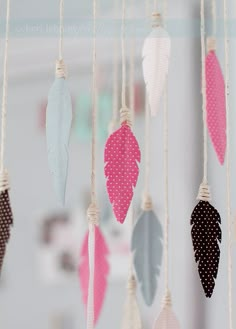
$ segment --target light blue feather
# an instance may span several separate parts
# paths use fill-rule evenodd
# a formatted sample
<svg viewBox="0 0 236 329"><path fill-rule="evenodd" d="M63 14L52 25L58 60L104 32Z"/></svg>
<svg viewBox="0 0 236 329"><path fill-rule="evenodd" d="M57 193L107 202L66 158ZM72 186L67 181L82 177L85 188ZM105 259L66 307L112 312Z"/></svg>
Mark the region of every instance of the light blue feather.
<svg viewBox="0 0 236 329"><path fill-rule="evenodd" d="M143 211L138 219L136 224L133 230L132 239L132 250L134 253L134 265L137 276L140 286L143 297L145 301L148 306L152 305L156 294L158 285L157 281L160 274L160 269L162 261L163 245L163 233L161 225L158 219L152 210L150 211Z"/></svg>
<svg viewBox="0 0 236 329"><path fill-rule="evenodd" d="M59 201L64 205L68 166L68 150L72 119L72 103L67 81L63 78L56 78L49 92L46 116L46 133L49 167L53 177L54 188Z"/></svg>

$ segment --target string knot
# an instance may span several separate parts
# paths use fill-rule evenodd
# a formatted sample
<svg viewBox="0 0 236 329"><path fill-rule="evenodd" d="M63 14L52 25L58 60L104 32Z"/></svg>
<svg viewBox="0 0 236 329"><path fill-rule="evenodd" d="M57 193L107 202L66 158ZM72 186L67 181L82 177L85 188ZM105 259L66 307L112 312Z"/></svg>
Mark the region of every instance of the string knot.
<svg viewBox="0 0 236 329"><path fill-rule="evenodd" d="M208 52L213 51L217 50L216 49L216 38L212 37L208 37L207 40L207 50Z"/></svg>
<svg viewBox="0 0 236 329"><path fill-rule="evenodd" d="M131 275L131 276L128 281L127 288L130 294L134 295L136 291L136 280L134 275Z"/></svg>
<svg viewBox="0 0 236 329"><path fill-rule="evenodd" d="M152 13L152 27L157 27L162 26L162 17L160 13L156 12Z"/></svg>
<svg viewBox="0 0 236 329"><path fill-rule="evenodd" d="M0 172L0 192L3 192L10 189L9 178L8 172L6 170L2 170L4 171Z"/></svg>
<svg viewBox="0 0 236 329"><path fill-rule="evenodd" d="M120 111L120 118L121 124L126 123L131 129L132 124L131 117L130 109L129 111L128 107L122 107Z"/></svg>
<svg viewBox="0 0 236 329"><path fill-rule="evenodd" d="M66 78L67 74L66 67L63 59L59 59L61 60L57 60L56 63L56 67L55 74L57 78Z"/></svg>
<svg viewBox="0 0 236 329"><path fill-rule="evenodd" d="M152 199L150 195L149 194L145 194L143 198L142 205L142 209L145 211L149 211L153 209Z"/></svg>
<svg viewBox="0 0 236 329"><path fill-rule="evenodd" d="M163 308L167 307L171 307L172 305L171 295L169 290L167 290L162 302L162 304Z"/></svg>
<svg viewBox="0 0 236 329"><path fill-rule="evenodd" d="M95 203L91 203L87 211L87 215L89 223L90 224L98 226L99 224L99 212L96 204Z"/></svg>
<svg viewBox="0 0 236 329"><path fill-rule="evenodd" d="M208 184L206 183L202 183L200 186L198 195L197 200L205 201L209 202L211 201L210 188Z"/></svg>

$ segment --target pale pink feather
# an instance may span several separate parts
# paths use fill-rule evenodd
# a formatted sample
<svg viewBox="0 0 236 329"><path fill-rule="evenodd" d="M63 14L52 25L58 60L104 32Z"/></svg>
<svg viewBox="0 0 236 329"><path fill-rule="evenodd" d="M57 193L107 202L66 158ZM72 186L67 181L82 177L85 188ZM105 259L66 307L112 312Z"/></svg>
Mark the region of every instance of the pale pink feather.
<svg viewBox="0 0 236 329"><path fill-rule="evenodd" d="M164 306L159 316L156 321L155 326L154 324L154 329L180 329L180 326L178 320L175 315L171 307L172 306Z"/></svg>
<svg viewBox="0 0 236 329"><path fill-rule="evenodd" d="M207 108L207 123L210 136L215 150L220 163L223 164L225 156L226 148L226 113L225 90L225 84L224 79L220 65L214 50L209 52L206 58L206 86Z"/></svg>
<svg viewBox="0 0 236 329"><path fill-rule="evenodd" d="M116 218L119 222L123 223L126 217L133 197L134 187L136 186L139 173L139 169L138 164L141 160L141 155L138 143L129 126L124 123L119 129L112 134L107 141L105 148L104 160L105 162L105 175L107 179L106 185L110 201L112 204L113 210Z"/></svg>
<svg viewBox="0 0 236 329"><path fill-rule="evenodd" d="M107 259L109 254L109 251L105 240L100 230L97 226L95 229L95 261L94 284L94 324L96 324L103 306L107 288L107 279L109 272L109 264ZM81 260L79 266L79 276L83 299L84 304L87 308L88 293L89 281L89 268L88 245L88 237L89 233L87 233L82 244L81 255L80 254Z"/></svg>

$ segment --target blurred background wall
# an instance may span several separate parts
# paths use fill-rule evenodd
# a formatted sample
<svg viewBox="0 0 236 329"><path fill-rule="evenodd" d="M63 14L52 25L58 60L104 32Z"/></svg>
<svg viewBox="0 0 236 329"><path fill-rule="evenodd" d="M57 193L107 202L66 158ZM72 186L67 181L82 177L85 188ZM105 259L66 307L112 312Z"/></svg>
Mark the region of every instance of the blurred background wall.
<svg viewBox="0 0 236 329"><path fill-rule="evenodd" d="M86 208L88 204L90 177L90 107L92 46L91 29L92 1L65 0L66 39L65 44L65 58L69 72L69 82L74 104L74 121L70 149L70 162L66 209L60 209L57 204L48 168L44 127L45 110L48 91L54 78L54 65L58 52L57 30L55 26L58 22L58 0L45 1L12 0L12 18L10 51L7 148L7 162L11 179L11 196L15 223L8 249L0 287L0 326L5 329L21 328L30 329L64 329L85 328L85 314L75 265L79 260L80 243L86 228ZM172 53L169 80L170 155L169 162L170 184L170 283L173 296L173 306L183 329L226 328L228 323L227 276L227 252L225 168L220 166L209 142L209 170L213 201L222 216L223 237L221 263L216 287L212 300L205 300L194 263L190 232L190 215L195 205L198 188L202 178L202 120L200 86L199 0L169 0L169 28L172 39ZM103 171L103 151L106 134L106 128L112 108L111 88L114 38L119 38L120 20L120 7L115 13L112 0L99 0L99 19L98 48L100 103L99 107L98 186L104 231L115 255L112 260L112 270L107 297L98 327L119 329L125 295L129 225L122 229L114 224L106 195ZM145 2L137 0L133 6L128 5L128 38L135 37L135 71L137 112L135 126L137 136L143 151L144 121L142 99L138 97L143 89L141 70L141 49L143 40L150 29L149 22L144 16ZM163 115L161 111L151 124L152 176L151 188L157 214L163 221ZM236 165L235 152L236 143L235 120L236 97L234 91L236 84L236 68L234 59L236 55L236 26L235 21L236 3L229 0L231 48L231 90L232 190L232 215L235 215L236 178L234 169ZM140 306L143 317L144 329L152 328L153 322L159 313L163 289L163 276L162 272L157 298L151 309L147 309L139 296ZM218 48L222 66L224 62L223 41L223 10L222 1L218 1ZM141 175L135 195L135 208L137 214L140 206L143 183L143 172L141 167ZM73 256L60 253L60 245L74 251ZM1 2L1 31L3 32L5 8ZM56 223L50 236L46 235L52 222ZM0 43L1 61L3 49L3 34ZM71 244L67 246L68 236L73 238ZM206 0L208 17L210 1ZM50 243L58 246L56 253ZM233 245L233 260L235 260L235 249ZM57 234L61 237L58 243Z"/></svg>

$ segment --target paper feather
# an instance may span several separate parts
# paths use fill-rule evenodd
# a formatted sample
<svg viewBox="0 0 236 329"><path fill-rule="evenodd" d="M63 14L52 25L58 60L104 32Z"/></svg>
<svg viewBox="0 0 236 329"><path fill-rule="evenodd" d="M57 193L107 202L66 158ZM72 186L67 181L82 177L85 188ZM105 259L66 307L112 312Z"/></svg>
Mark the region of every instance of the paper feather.
<svg viewBox="0 0 236 329"><path fill-rule="evenodd" d="M6 250L7 244L10 238L10 233L11 227L13 224L13 216L11 208L8 190L7 190L0 192L0 271L1 271L5 254Z"/></svg>
<svg viewBox="0 0 236 329"><path fill-rule="evenodd" d="M162 241L163 237L163 233L161 225L159 221L154 212L151 210L149 211L143 211L138 219L133 231L132 238L132 250L134 253L134 265L141 290L145 303L149 306L151 306L154 300L157 290L157 281L160 274L160 269L162 260L163 246Z"/></svg>
<svg viewBox="0 0 236 329"><path fill-rule="evenodd" d="M195 260L198 265L198 270L201 281L206 297L211 297L213 293L215 285L215 280L217 277L219 263L220 257L220 252L219 243L221 242L222 236L221 230L220 226L221 220L220 216L217 210L207 201L203 201L201 200L195 208L192 214L191 219L192 230L191 231L194 251L195 253Z"/></svg>
<svg viewBox="0 0 236 329"><path fill-rule="evenodd" d="M127 295L124 308L124 312L122 322L122 329L142 329L141 317L140 312L137 301L136 294L135 278L133 277L129 280L128 286Z"/></svg>
<svg viewBox="0 0 236 329"><path fill-rule="evenodd" d="M56 78L49 92L47 109L46 116L46 130L47 144L49 167L53 177L54 187L59 201L64 205L68 166L68 149L72 119L72 103L66 79L62 78Z"/></svg>
<svg viewBox="0 0 236 329"><path fill-rule="evenodd" d="M108 275L110 270L108 260L109 251L105 240L99 228L95 226L95 259L94 290L94 325L96 324L100 315L105 298L107 289L107 283ZM88 244L88 239L89 233L87 233L83 242L80 256L81 260L79 266L79 275L80 283L82 291L84 305L87 307L88 296L89 278L89 267Z"/></svg>
<svg viewBox="0 0 236 329"><path fill-rule="evenodd" d="M142 53L143 61L143 74L146 87L147 94L150 107L151 113L154 117L156 115L160 107L160 103L164 90L166 84L169 67L169 63L171 44L170 38L166 30L161 27L162 26L158 26L153 28L152 32L150 34L145 40Z"/></svg>
<svg viewBox="0 0 236 329"><path fill-rule="evenodd" d="M122 126L109 137L106 144L104 157L105 165L104 172L105 170L106 184L110 202L112 203L113 211L117 220L122 223L123 223L127 215L133 196L135 186L136 186L139 173L139 169L138 164L141 160L141 155L138 143L129 126L123 122Z"/></svg>
<svg viewBox="0 0 236 329"><path fill-rule="evenodd" d="M172 309L171 305L167 305L165 306L164 306L155 324L154 329L180 329L180 326L177 318Z"/></svg>
<svg viewBox="0 0 236 329"><path fill-rule="evenodd" d="M226 147L226 111L225 88L225 84L223 75L218 59L214 50L208 52L206 59L206 87L207 109L207 120L208 130L216 153L218 158L221 165L223 165L225 157Z"/></svg>

